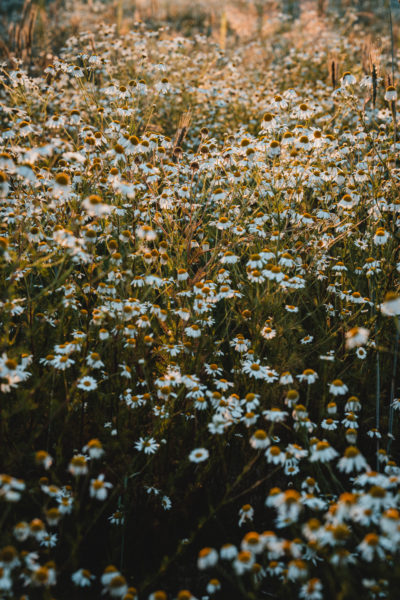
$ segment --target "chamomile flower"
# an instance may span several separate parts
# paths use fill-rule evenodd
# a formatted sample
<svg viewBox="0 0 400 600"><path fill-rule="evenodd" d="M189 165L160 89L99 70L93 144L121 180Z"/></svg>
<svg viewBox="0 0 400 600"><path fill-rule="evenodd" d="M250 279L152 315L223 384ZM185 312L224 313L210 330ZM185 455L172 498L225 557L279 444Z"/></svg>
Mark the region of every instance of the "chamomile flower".
<svg viewBox="0 0 400 600"><path fill-rule="evenodd" d="M93 377L89 376L83 376L79 381L77 385L77 389L78 388L85 391L92 391L96 389L97 389L97 382Z"/></svg>
<svg viewBox="0 0 400 600"><path fill-rule="evenodd" d="M395 87L391 85L389 85L386 89L384 98L385 98L386 101L391 102L396 101L397 99L397 92Z"/></svg>
<svg viewBox="0 0 400 600"><path fill-rule="evenodd" d="M90 485L90 496L98 500L102 501L106 499L108 494L108 490L113 487L111 483L104 481L104 474L100 474L96 479L92 479Z"/></svg>
<svg viewBox="0 0 400 600"><path fill-rule="evenodd" d="M50 468L53 463L53 460L49 453L43 450L41 450L36 452L35 457L35 461L37 464L42 466L47 470Z"/></svg>
<svg viewBox="0 0 400 600"><path fill-rule="evenodd" d="M219 560L218 553L214 548L206 547L200 551L198 556L197 565L200 570L204 570L211 567L215 566Z"/></svg>
<svg viewBox="0 0 400 600"><path fill-rule="evenodd" d="M267 434L264 430L260 429L259 429L254 432L254 433L250 439L250 445L255 449L262 449L267 448L270 443L271 443L269 438Z"/></svg>
<svg viewBox="0 0 400 600"><path fill-rule="evenodd" d="M269 447L268 447L265 453L266 459L267 457L267 462L276 465L282 465L285 463L286 459L286 455L278 446L274 445Z"/></svg>
<svg viewBox="0 0 400 600"><path fill-rule="evenodd" d="M250 504L246 504L242 506L242 507L239 511L239 526L241 526L245 523L249 521L252 521L254 516L254 509Z"/></svg>
<svg viewBox="0 0 400 600"><path fill-rule="evenodd" d="M266 420L271 422L274 423L282 423L287 418L288 414L286 411L275 407L263 411L263 416Z"/></svg>
<svg viewBox="0 0 400 600"><path fill-rule="evenodd" d="M278 382L282 385L289 385L293 383L293 377L290 372L291 371L283 371Z"/></svg>
<svg viewBox="0 0 400 600"><path fill-rule="evenodd" d="M77 477L83 475L87 474L88 470L88 466L87 459L84 455L80 454L76 454L71 460L68 467L68 470L72 475Z"/></svg>
<svg viewBox="0 0 400 600"><path fill-rule="evenodd" d="M322 440L324 441L319 441L312 445L311 449L310 462L328 462L337 456L338 456L338 452L333 448L330 445L326 440Z"/></svg>
<svg viewBox="0 0 400 600"><path fill-rule="evenodd" d="M276 330L272 328L268 325L267 325L263 327L260 333L261 333L261 335L264 339L269 340L273 339L276 335Z"/></svg>
<svg viewBox="0 0 400 600"><path fill-rule="evenodd" d="M355 347L361 346L367 343L370 332L368 329L361 327L355 327L346 332L346 349L352 349Z"/></svg>
<svg viewBox="0 0 400 600"><path fill-rule="evenodd" d="M306 382L307 384L311 384L315 383L318 378L318 373L316 372L312 369L309 368L304 370L302 374L297 375L297 379L301 382Z"/></svg>
<svg viewBox="0 0 400 600"><path fill-rule="evenodd" d="M219 580L215 578L211 579L210 579L206 587L206 590L208 594L213 594L217 592L221 589L221 584Z"/></svg>
<svg viewBox="0 0 400 600"><path fill-rule="evenodd" d="M367 469L368 465L366 460L356 446L349 446L345 451L344 455L338 462L337 466L339 470L348 474L353 471L362 471Z"/></svg>
<svg viewBox="0 0 400 600"><path fill-rule="evenodd" d="M335 379L329 386L329 393L330 393L335 396L344 395L347 391L348 393L348 388L346 384L344 384L342 380L338 379Z"/></svg>
<svg viewBox="0 0 400 600"><path fill-rule="evenodd" d="M241 551L237 555L232 564L234 570L237 575L242 575L242 574L251 570L255 562L255 557L253 553L249 551Z"/></svg>
<svg viewBox="0 0 400 600"><path fill-rule="evenodd" d="M342 76L341 84L343 87L352 86L356 83L356 79L355 77L351 72L347 71Z"/></svg>
<svg viewBox="0 0 400 600"><path fill-rule="evenodd" d="M201 336L202 332L200 327L196 324L192 324L192 325L185 328L185 332L187 336L193 338L197 338Z"/></svg>
<svg viewBox="0 0 400 600"><path fill-rule="evenodd" d="M387 231L383 228L378 228L375 233L373 240L374 244L379 246L380 245L384 245L389 240L390 236L389 232Z"/></svg>
<svg viewBox="0 0 400 600"><path fill-rule="evenodd" d="M82 451L90 456L91 459L97 459L101 458L104 454L104 452L105 452L101 443L97 438L93 438L83 447Z"/></svg>
<svg viewBox="0 0 400 600"><path fill-rule="evenodd" d="M146 454L152 454L156 453L160 445L153 437L146 438L140 437L138 441L134 444L136 450L143 452Z"/></svg>
<svg viewBox="0 0 400 600"><path fill-rule="evenodd" d="M395 316L400 315L400 296L392 292L386 294L384 302L380 305L380 309L383 315L388 316Z"/></svg>
<svg viewBox="0 0 400 600"><path fill-rule="evenodd" d="M356 351L356 356L361 360L365 360L367 356L367 350L363 347L358 347Z"/></svg>
<svg viewBox="0 0 400 600"><path fill-rule="evenodd" d="M90 587L95 577L91 572L84 568L80 568L71 575L71 579L74 584L79 587Z"/></svg>
<svg viewBox="0 0 400 600"><path fill-rule="evenodd" d="M192 451L189 455L189 459L191 462L198 463L203 462L209 458L209 451L205 448L197 448Z"/></svg>
<svg viewBox="0 0 400 600"><path fill-rule="evenodd" d="M103 203L100 196L93 194L87 198L82 202L82 206L90 217L104 217L111 214L114 208L113 206Z"/></svg>

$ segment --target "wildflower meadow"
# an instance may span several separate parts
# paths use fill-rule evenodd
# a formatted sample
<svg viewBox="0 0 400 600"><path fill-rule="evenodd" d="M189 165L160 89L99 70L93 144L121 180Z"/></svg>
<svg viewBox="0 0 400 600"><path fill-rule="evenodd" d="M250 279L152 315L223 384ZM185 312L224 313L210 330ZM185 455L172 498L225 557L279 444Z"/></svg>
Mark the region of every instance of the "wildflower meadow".
<svg viewBox="0 0 400 600"><path fill-rule="evenodd" d="M400 582L400 254L400 147L398 81L400 7L397 2L259 1L153 3L149 2L27 2L3 12L0 83L0 600L120 599L125 600L311 600L398 599Z"/></svg>

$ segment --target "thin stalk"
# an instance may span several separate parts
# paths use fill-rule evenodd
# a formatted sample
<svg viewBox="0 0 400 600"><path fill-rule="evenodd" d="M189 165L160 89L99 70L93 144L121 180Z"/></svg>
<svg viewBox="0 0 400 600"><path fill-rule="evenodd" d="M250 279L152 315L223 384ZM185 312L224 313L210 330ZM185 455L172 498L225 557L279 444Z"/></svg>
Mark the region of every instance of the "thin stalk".
<svg viewBox="0 0 400 600"><path fill-rule="evenodd" d="M380 355L378 350L376 353L376 428L379 432L380 416ZM379 439L377 436L377 444L376 453L377 465L376 469L379 473ZM377 338L375 335L375 341L377 344ZM377 334L377 324L376 327L376 336Z"/></svg>
<svg viewBox="0 0 400 600"><path fill-rule="evenodd" d="M393 440L393 425L394 407L393 405L396 388L396 378L398 358L398 354L400 334L400 322L399 317L396 317L395 323L396 329L394 348L393 365L391 384L390 393L389 416L388 431L388 436L387 453L391 452L390 451L391 444Z"/></svg>
<svg viewBox="0 0 400 600"><path fill-rule="evenodd" d="M376 291L375 286L372 291L373 312L375 319L375 334L376 356L376 383L375 392L376 412L375 410L376 418L376 428L379 432L380 418L380 389L381 385L380 364L380 357L378 341L378 327L376 306L375 302L376 298ZM379 473L379 437L376 440L376 469Z"/></svg>

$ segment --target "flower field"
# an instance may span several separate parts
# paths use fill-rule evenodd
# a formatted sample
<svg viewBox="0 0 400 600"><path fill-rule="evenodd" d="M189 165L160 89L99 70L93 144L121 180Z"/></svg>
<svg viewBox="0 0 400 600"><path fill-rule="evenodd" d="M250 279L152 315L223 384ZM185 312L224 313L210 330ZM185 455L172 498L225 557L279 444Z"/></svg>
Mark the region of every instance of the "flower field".
<svg viewBox="0 0 400 600"><path fill-rule="evenodd" d="M299 14L289 16L274 8L252 36L240 36L224 12L214 36L195 29L190 34L144 21L133 21L128 30L100 20L67 36L54 56L43 64L7 57L0 66L0 441L0 599L40 600L112 598L127 600L197 600L220 599L351 600L359 597L397 599L400 582L400 379L398 355L400 327L400 175L397 82L397 41L385 21L378 33L351 8L341 17L333 12L319 13L311 2Z"/></svg>

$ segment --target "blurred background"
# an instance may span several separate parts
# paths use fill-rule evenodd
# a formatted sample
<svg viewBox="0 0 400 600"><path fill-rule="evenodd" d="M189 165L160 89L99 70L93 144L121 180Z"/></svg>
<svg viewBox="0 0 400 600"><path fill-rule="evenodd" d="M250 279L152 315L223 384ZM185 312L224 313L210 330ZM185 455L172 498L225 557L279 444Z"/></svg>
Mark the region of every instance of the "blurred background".
<svg viewBox="0 0 400 600"><path fill-rule="evenodd" d="M268 37L269 25L272 19L294 20L311 11L332 18L344 18L350 11L354 16L353 22L360 21L373 30L389 35L389 18L393 19L394 35L397 40L397 26L400 19L400 0L0 0L0 56L4 59L20 58L25 62L35 59L35 64L48 64L66 39L80 30L88 30L99 22L115 23L117 31L123 33L131 28L133 24L141 21L154 28L168 25L173 31L185 36L200 33L228 44L244 38Z"/></svg>

